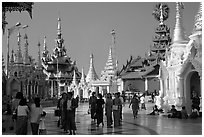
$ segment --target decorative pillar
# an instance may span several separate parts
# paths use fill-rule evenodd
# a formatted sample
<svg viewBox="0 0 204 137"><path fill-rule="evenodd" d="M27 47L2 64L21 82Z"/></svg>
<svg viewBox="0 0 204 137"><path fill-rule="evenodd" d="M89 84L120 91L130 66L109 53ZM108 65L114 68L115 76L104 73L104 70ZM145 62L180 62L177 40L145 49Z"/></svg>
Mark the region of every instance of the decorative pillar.
<svg viewBox="0 0 204 137"><path fill-rule="evenodd" d="M107 86L107 93L110 93L110 86ZM112 93L111 92L111 94L112 94Z"/></svg>
<svg viewBox="0 0 204 137"><path fill-rule="evenodd" d="M148 80L149 79L145 78L145 91L148 91Z"/></svg>
<svg viewBox="0 0 204 137"><path fill-rule="evenodd" d="M178 77L177 89L178 95L178 99L179 99L177 103L177 106L183 106L185 102L184 101L184 78L183 78L179 76Z"/></svg>
<svg viewBox="0 0 204 137"><path fill-rule="evenodd" d="M53 88L54 84L53 86L53 80L49 81L51 82L51 93L50 94L51 98L53 98L53 94L54 90L53 91L54 86Z"/></svg>

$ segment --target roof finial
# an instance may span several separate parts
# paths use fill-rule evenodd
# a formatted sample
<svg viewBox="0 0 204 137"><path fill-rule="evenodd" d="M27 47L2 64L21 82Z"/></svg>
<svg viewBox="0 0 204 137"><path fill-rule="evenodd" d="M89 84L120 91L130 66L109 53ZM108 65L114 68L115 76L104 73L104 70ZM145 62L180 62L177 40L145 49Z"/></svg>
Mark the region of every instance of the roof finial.
<svg viewBox="0 0 204 137"><path fill-rule="evenodd" d="M174 32L173 39L173 43L179 43L185 41L186 41L184 33L184 30L182 22L182 11L184 8L184 6L182 2L177 2L176 5L176 22Z"/></svg>
<svg viewBox="0 0 204 137"><path fill-rule="evenodd" d="M115 30L114 28L111 32L112 38L112 45L116 44L115 43Z"/></svg>
<svg viewBox="0 0 204 137"><path fill-rule="evenodd" d="M162 6L163 6L161 2L160 9L160 23L162 26L163 22L163 11Z"/></svg>
<svg viewBox="0 0 204 137"><path fill-rule="evenodd" d="M61 20L59 16L58 21L57 32L58 36L61 35Z"/></svg>

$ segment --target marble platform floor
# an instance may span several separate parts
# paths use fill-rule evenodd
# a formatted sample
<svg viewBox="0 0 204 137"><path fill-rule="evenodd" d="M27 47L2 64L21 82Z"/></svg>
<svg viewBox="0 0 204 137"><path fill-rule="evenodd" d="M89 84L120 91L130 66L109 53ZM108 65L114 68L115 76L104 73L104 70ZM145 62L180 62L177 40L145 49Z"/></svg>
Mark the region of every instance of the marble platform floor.
<svg viewBox="0 0 204 137"><path fill-rule="evenodd" d="M104 115L104 127L101 126L97 127L95 123L91 121L90 115L87 114L88 107L88 103L83 103L78 105L80 106L77 108L76 117L76 123L77 129L76 134L79 135L134 135L202 135L202 118L194 119L171 119L164 116L159 115L155 116L147 115L148 114L152 111L152 106L155 104L149 103L146 104L147 108L147 110L143 110L139 111L139 113L138 118L134 119L133 120L132 112L130 108L128 108L128 104L126 104L123 108L123 117L122 126L121 126L114 128L107 128L106 123L106 118ZM56 107L50 107L48 108L44 108L44 109L47 113L46 120L47 134L50 135L65 135L67 134L63 132L63 130L57 127L57 123L58 117L54 116L54 109L56 109ZM14 134L13 131L8 131L8 130L2 134L9 134L11 135ZM28 129L29 130L28 134L32 134L29 126Z"/></svg>

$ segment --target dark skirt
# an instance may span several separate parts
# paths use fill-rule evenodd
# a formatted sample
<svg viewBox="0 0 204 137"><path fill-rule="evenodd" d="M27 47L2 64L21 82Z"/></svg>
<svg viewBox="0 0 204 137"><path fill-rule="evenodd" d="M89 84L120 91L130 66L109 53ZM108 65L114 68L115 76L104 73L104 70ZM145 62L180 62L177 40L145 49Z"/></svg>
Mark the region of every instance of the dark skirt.
<svg viewBox="0 0 204 137"><path fill-rule="evenodd" d="M103 123L103 109L98 109L96 113L97 123L98 126L100 123Z"/></svg>
<svg viewBox="0 0 204 137"><path fill-rule="evenodd" d="M75 115L75 111L71 111L67 110L66 112L65 119L65 125L64 129L67 130L76 130Z"/></svg>
<svg viewBox="0 0 204 137"><path fill-rule="evenodd" d="M16 126L16 135L27 135L27 132L28 120L27 116L19 116L17 117Z"/></svg>

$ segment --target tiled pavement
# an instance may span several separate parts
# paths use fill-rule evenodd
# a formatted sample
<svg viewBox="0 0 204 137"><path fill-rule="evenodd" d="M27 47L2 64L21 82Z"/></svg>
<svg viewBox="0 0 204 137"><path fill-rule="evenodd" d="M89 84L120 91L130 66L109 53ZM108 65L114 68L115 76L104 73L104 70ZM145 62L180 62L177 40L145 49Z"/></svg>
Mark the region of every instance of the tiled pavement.
<svg viewBox="0 0 204 137"><path fill-rule="evenodd" d="M76 130L77 135L87 135L91 134L96 135L104 135L102 134L111 135L118 135L122 134L131 135L201 135L202 133L202 118L194 119L185 119L187 120L181 119L170 119L166 117L162 116L153 116L147 115L152 109L153 104L149 103L147 105L147 110L143 110L139 112L138 118L134 119L133 120L132 112L130 108L128 108L128 104L124 107L123 112L123 119L122 126L115 128L107 128L106 123L106 118L104 115L104 127L100 126L101 127L96 127L96 126L90 119L90 115L87 114L88 106L88 104L80 104L77 110L76 119L77 132ZM65 134L62 129L61 129L57 127L57 123L58 117L54 117L54 109L57 107L50 107L44 109L47 113L46 120L47 134L52 135L65 135ZM2 134L15 134L11 132L13 131L8 131L4 133ZM31 134L30 127L28 127L29 129L29 134Z"/></svg>

